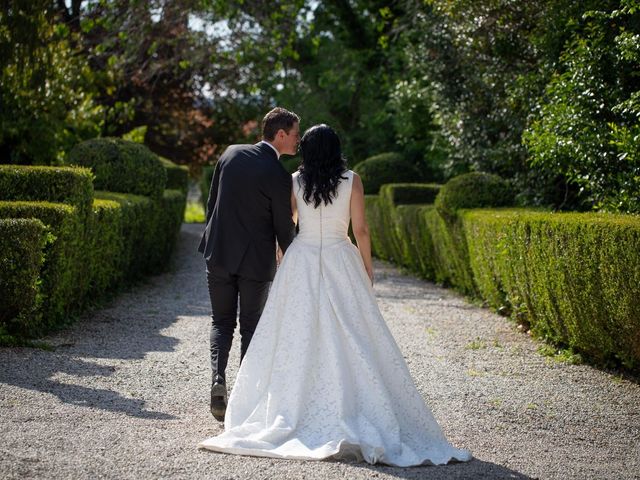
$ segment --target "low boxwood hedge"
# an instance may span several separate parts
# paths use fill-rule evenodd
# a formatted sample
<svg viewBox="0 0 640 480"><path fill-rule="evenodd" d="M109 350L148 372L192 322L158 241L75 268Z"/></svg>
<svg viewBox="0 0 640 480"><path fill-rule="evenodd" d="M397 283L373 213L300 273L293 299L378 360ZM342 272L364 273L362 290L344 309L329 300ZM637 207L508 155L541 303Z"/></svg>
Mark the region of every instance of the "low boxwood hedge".
<svg viewBox="0 0 640 480"><path fill-rule="evenodd" d="M68 155L67 164L91 168L95 176L94 185L96 190L102 190L148 196L157 199L161 198L167 182L167 171L157 156L143 144L116 138L105 137L88 140L75 145Z"/></svg>
<svg viewBox="0 0 640 480"><path fill-rule="evenodd" d="M185 196L188 192L189 174L188 166L178 165L168 159L160 156L159 158L167 173L167 181L164 189L180 190Z"/></svg>
<svg viewBox="0 0 640 480"><path fill-rule="evenodd" d="M435 205L441 215L445 218L453 218L459 209L468 208L500 207L513 205L514 194L507 181L496 175L478 172L471 172L454 177L445 184L435 199Z"/></svg>
<svg viewBox="0 0 640 480"><path fill-rule="evenodd" d="M37 219L11 219L0 219L0 336L4 339L24 327L25 320L33 322L42 299L39 290L38 281L44 257L43 251L48 238L48 230L44 223Z"/></svg>
<svg viewBox="0 0 640 480"><path fill-rule="evenodd" d="M503 306L524 316L536 334L555 343L569 346L602 363L614 358L629 367L640 365L640 216L589 213L555 213L518 210L471 210L460 212L471 254L471 264L481 295L495 308Z"/></svg>
<svg viewBox="0 0 640 480"><path fill-rule="evenodd" d="M67 203L77 207L80 214L86 216L90 213L93 197L93 176L90 169L84 168L35 166L0 165L0 200L37 201L47 201L57 203Z"/></svg>
<svg viewBox="0 0 640 480"><path fill-rule="evenodd" d="M379 196L366 196L366 211L371 232L373 252L376 256L392 260L428 279L449 285L466 294L483 299L494 308L503 307L519 321L529 322L533 332L551 342L570 347L597 362L619 362L632 369L640 368L640 227L640 217L589 213L553 213L542 211L510 209L456 209L453 217L443 217L433 205L395 205L390 189L383 188Z"/></svg>
<svg viewBox="0 0 640 480"><path fill-rule="evenodd" d="M395 182L414 182L421 177L418 170L404 158L401 154L391 152L380 154L370 157L354 166L353 170L362 178L365 194L377 194L382 185Z"/></svg>
<svg viewBox="0 0 640 480"><path fill-rule="evenodd" d="M41 308L42 314L41 318L34 318L24 323L21 333L30 336L39 334L66 321L71 313L78 308L87 289L86 285L81 280L81 265L83 253L84 225L75 206L60 203L40 202L14 202L0 201L0 218L13 218L38 219L49 228L55 238L45 251L46 260L41 272L43 300Z"/></svg>

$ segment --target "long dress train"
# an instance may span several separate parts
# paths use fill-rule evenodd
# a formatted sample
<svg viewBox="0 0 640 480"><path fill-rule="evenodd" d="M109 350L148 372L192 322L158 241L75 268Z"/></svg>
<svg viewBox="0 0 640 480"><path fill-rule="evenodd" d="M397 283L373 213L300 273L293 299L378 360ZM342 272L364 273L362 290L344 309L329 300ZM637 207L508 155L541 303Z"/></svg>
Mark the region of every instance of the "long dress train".
<svg viewBox="0 0 640 480"><path fill-rule="evenodd" d="M399 466L446 463L452 460L467 461L472 457L470 452L450 445L414 384L403 357L379 310L359 252L347 236L350 217L350 200L353 172L347 171L332 203L315 208L304 203L299 177L294 174L294 188L298 204L300 232L288 249L274 279L265 308L239 371L229 399L224 433L200 442L199 447L216 451L247 455L302 459L345 458Z"/></svg>

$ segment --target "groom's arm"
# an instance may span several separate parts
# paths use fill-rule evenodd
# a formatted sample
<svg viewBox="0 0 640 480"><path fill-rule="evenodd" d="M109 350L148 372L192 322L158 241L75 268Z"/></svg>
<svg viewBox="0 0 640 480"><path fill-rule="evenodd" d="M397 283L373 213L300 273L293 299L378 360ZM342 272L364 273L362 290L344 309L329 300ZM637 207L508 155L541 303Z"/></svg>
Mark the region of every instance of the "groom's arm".
<svg viewBox="0 0 640 480"><path fill-rule="evenodd" d="M292 219L291 199L292 183L291 176L283 170L282 175L279 175L272 183L273 188L271 200L272 204L273 225L279 247L285 252L295 235L295 226Z"/></svg>
<svg viewBox="0 0 640 480"><path fill-rule="evenodd" d="M216 164L212 180L208 199L207 203L206 220L205 225L209 223L212 214L215 207L216 202L217 198L220 174L220 159Z"/></svg>

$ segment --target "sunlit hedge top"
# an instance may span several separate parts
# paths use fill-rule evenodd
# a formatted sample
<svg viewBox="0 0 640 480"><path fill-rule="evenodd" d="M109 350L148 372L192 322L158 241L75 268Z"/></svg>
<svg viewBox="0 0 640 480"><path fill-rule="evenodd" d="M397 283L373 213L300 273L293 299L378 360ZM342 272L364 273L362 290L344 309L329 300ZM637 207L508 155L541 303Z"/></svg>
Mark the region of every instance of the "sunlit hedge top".
<svg viewBox="0 0 640 480"><path fill-rule="evenodd" d="M383 184L402 182L410 182L419 180L419 173L415 167L405 160L403 156L397 153L383 153L368 158L354 166L353 170L361 177L366 194L377 194Z"/></svg>
<svg viewBox="0 0 640 480"><path fill-rule="evenodd" d="M90 170L85 168L0 165L0 200L48 201L65 203L77 206L81 212L89 212L93 196L92 174Z"/></svg>
<svg viewBox="0 0 640 480"><path fill-rule="evenodd" d="M105 137L93 139L77 144L70 152L67 160L69 164L89 167L93 170L95 177L94 185L97 190L101 190L142 195L160 198L167 182L167 173L159 158L144 145L122 139Z"/></svg>
<svg viewBox="0 0 640 480"><path fill-rule="evenodd" d="M505 180L496 175L477 172L472 172L455 177L442 187L435 200L435 205L439 213L446 218L454 217L457 210L465 208L499 207L512 205L514 196L513 191Z"/></svg>

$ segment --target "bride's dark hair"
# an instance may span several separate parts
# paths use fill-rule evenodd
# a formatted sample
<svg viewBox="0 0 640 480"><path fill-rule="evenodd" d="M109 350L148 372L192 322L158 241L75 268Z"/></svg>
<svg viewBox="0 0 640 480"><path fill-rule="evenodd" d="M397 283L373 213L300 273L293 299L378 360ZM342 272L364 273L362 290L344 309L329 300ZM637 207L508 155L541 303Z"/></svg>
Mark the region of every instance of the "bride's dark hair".
<svg viewBox="0 0 640 480"><path fill-rule="evenodd" d="M347 163L342 154L340 139L332 128L324 124L320 124L309 128L304 134L300 142L300 148L302 156L302 163L299 168L300 176L304 186L303 200L309 205L312 201L315 209L323 202L327 205L331 203L341 179L348 178L341 175L347 171Z"/></svg>

